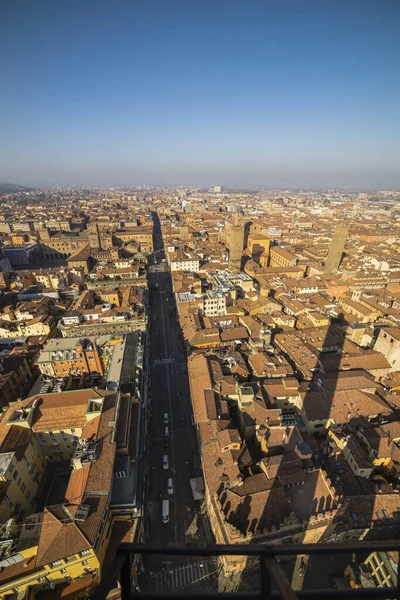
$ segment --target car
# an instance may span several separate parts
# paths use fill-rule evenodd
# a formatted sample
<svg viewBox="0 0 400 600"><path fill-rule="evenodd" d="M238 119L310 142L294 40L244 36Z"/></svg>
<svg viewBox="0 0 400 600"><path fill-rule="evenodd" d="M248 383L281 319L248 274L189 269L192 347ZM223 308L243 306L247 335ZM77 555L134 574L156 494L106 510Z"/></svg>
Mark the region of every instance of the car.
<svg viewBox="0 0 400 600"><path fill-rule="evenodd" d="M169 416L167 412L165 413L164 414L164 424L167 425L169 424Z"/></svg>
<svg viewBox="0 0 400 600"><path fill-rule="evenodd" d="M166 524L167 523L169 522L169 500L163 500L162 503L162 522Z"/></svg>
<svg viewBox="0 0 400 600"><path fill-rule="evenodd" d="M164 470L168 470L169 466L168 455L164 455L163 458L163 468Z"/></svg>
<svg viewBox="0 0 400 600"><path fill-rule="evenodd" d="M167 485L168 493L169 495L173 495L173 482L172 478L169 478L168 481L168 487Z"/></svg>
<svg viewBox="0 0 400 600"><path fill-rule="evenodd" d="M165 437L169 437L169 428L170 427L166 426L164 432Z"/></svg>

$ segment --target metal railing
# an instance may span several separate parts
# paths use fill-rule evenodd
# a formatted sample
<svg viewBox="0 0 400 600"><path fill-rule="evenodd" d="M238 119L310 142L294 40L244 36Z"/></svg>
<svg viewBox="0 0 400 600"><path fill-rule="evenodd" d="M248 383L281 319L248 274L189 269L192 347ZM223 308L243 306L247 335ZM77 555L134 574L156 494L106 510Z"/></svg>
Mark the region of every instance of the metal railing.
<svg viewBox="0 0 400 600"><path fill-rule="evenodd" d="M105 568L104 576L92 596L92 600L105 600L109 591L114 589L119 579L121 590L121 600L130 600L139 596L148 599L165 598L174 598L182 594L176 591L158 592L132 591L132 561L134 555L191 556L195 557L216 556L246 556L259 558L260 591L256 592L218 592L184 593L195 598L206 598L210 600L217 600L224 596L229 596L238 599L253 599L258 598L268 600L278 598L284 600L336 598L341 600L352 599L400 599L400 563L398 558L397 569L397 587L380 587L337 589L314 589L294 590L278 560L279 557L318 556L343 554L400 551L400 541L392 542L370 541L350 544L345 543L253 546L247 545L216 545L203 548L173 548L150 544L136 544L124 543L119 546L114 561Z"/></svg>

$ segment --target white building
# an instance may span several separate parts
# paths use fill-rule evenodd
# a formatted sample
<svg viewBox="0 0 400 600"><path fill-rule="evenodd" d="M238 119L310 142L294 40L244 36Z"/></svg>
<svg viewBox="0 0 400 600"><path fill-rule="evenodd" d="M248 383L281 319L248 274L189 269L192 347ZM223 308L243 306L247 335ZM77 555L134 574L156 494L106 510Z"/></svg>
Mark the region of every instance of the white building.
<svg viewBox="0 0 400 600"><path fill-rule="evenodd" d="M223 294L212 291L204 295L203 302L203 314L208 317L218 316L222 316L226 315L226 298Z"/></svg>
<svg viewBox="0 0 400 600"><path fill-rule="evenodd" d="M198 273L200 268L200 262L198 257L194 255L179 255L175 254L170 257L170 267L171 271L185 271Z"/></svg>

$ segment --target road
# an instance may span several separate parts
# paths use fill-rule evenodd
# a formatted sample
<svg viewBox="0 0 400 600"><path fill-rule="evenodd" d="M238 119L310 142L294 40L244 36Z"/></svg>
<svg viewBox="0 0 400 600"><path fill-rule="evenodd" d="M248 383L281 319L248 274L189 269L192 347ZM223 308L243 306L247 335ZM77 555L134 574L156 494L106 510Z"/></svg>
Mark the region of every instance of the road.
<svg viewBox="0 0 400 600"><path fill-rule="evenodd" d="M151 420L149 424L148 445L148 470L146 503L147 511L145 520L147 540L165 546L202 545L207 543L204 524L199 513L200 506L194 502L189 478L201 475L197 444L196 431L191 421L192 416L185 350L174 303L170 274L163 264L157 270L149 269L149 319ZM150 557L144 562L145 574L141 582L141 590L185 590L186 586L203 588L211 585L217 567L214 559L203 560L191 558L189 549L187 556L166 558L162 556ZM163 248L160 229L156 217L154 232L154 246L158 263ZM161 523L162 499L170 499L169 524ZM170 477L173 481L174 492L172 496L167 493L167 482ZM164 412L169 414L168 437L165 436ZM169 468L165 471L163 464L163 455L168 455Z"/></svg>

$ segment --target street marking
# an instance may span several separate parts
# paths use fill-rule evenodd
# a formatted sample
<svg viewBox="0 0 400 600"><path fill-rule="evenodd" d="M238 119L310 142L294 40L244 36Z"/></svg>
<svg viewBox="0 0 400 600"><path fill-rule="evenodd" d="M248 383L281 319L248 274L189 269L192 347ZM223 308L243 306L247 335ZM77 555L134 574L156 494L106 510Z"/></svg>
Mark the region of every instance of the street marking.
<svg viewBox="0 0 400 600"><path fill-rule="evenodd" d="M209 566L213 569L215 565L210 565L206 562L200 563L185 565L181 565L173 569L166 568L166 571L156 573L156 587L157 591L165 591L182 588L200 580L206 579L210 575L214 574L216 570L209 571Z"/></svg>
<svg viewBox="0 0 400 600"><path fill-rule="evenodd" d="M165 358L161 359L157 359L154 361L154 365L161 365L170 364L173 362L173 358Z"/></svg>

